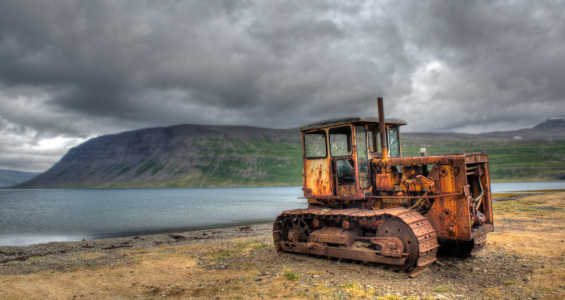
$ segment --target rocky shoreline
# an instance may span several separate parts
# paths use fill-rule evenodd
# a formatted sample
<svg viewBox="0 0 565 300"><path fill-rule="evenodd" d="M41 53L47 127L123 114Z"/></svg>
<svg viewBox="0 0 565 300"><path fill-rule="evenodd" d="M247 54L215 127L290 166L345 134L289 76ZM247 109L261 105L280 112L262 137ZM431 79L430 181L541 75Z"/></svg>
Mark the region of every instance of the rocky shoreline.
<svg viewBox="0 0 565 300"><path fill-rule="evenodd" d="M198 243L208 243L238 238L260 237L266 242L271 242L272 223L199 230L182 232L133 236L129 237L110 238L76 241L41 243L25 246L0 246L0 274L24 274L49 269L65 269L65 266L82 267L93 264L100 265L106 265L124 261L119 254L121 250L130 249L149 249L171 245L186 245ZM104 257L99 257L94 261L87 259L77 259L77 255L89 253L105 253ZM522 194L495 198L494 202L514 200L533 195L526 193ZM23 264L20 262L28 262Z"/></svg>
<svg viewBox="0 0 565 300"><path fill-rule="evenodd" d="M142 235L131 237L113 238L89 240L66 242L54 242L24 246L0 246L0 274L24 274L52 268L60 269L67 265L75 267L87 266L93 263L89 260L74 259L70 260L71 257L75 258L81 254L96 253L105 253L104 258L97 257L95 264L111 264L121 261L119 253L125 249L148 249L172 245L185 245L197 243L208 243L215 241L270 235L272 228L271 223L193 231L163 234ZM22 264L25 260L31 263ZM39 257L44 258L39 262Z"/></svg>

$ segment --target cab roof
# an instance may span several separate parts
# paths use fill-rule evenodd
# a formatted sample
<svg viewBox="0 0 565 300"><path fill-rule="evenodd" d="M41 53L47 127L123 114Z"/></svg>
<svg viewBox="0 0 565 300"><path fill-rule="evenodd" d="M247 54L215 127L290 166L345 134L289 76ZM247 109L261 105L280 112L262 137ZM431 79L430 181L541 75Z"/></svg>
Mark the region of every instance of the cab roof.
<svg viewBox="0 0 565 300"><path fill-rule="evenodd" d="M379 124L379 119L371 117L350 117L348 118L337 118L320 121L305 125L300 128L301 131L306 131L323 128L354 123L364 123ZM406 121L400 119L390 118L385 118L385 125L407 125Z"/></svg>

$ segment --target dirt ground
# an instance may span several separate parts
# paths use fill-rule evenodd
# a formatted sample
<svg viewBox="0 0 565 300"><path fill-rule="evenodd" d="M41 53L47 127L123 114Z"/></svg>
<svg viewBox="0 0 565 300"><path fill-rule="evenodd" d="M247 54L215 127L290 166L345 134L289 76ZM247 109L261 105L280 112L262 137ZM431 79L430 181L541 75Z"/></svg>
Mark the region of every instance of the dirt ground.
<svg viewBox="0 0 565 300"><path fill-rule="evenodd" d="M0 247L0 299L60 299L77 298L100 299L160 298L164 297L179 298L243 299L248 298L318 298L429 299L565 299L565 192L532 195L503 195L495 200L495 232L489 235L489 241L483 252L473 258L465 259L441 256L436 262L415 278L374 265L369 265L294 254L277 255L272 247L271 224L168 234L76 242L51 243L24 247Z"/></svg>

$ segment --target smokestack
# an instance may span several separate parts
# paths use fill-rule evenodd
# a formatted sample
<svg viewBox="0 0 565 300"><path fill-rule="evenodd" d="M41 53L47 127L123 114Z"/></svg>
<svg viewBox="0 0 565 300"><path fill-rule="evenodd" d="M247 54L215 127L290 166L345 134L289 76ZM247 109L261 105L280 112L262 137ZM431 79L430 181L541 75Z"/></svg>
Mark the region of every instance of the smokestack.
<svg viewBox="0 0 565 300"><path fill-rule="evenodd" d="M386 138L386 134L383 103L383 100L380 96L377 100L378 108L379 126L380 130L381 148L382 154L382 158L384 159L388 158L388 152Z"/></svg>

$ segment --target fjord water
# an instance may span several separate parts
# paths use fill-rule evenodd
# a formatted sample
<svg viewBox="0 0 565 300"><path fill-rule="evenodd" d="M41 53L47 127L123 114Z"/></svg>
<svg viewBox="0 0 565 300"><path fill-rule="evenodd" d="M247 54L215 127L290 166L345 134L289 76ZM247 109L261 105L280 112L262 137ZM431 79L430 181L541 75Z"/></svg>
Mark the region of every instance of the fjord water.
<svg viewBox="0 0 565 300"><path fill-rule="evenodd" d="M152 233L179 232L191 230L249 224L273 221L277 215L284 210L307 207L306 200L297 198L302 196L301 187L269 187L267 188L212 188L190 189L141 189L101 190L0 190L0 245L25 245L55 241L66 241L147 234ZM492 183L492 192L505 192L550 189L565 189L565 182Z"/></svg>
<svg viewBox="0 0 565 300"><path fill-rule="evenodd" d="M68 190L0 190L0 245L26 245L54 241L67 241L157 233L172 232L266 222L271 222L284 210L307 207L306 199L297 199L302 196L301 187L270 187L268 188L218 188L172 189Z"/></svg>
<svg viewBox="0 0 565 300"><path fill-rule="evenodd" d="M491 184L491 189L493 193L510 192L528 191L545 190L550 190L565 189L565 181L557 181L555 182L519 182L501 183L497 183Z"/></svg>

